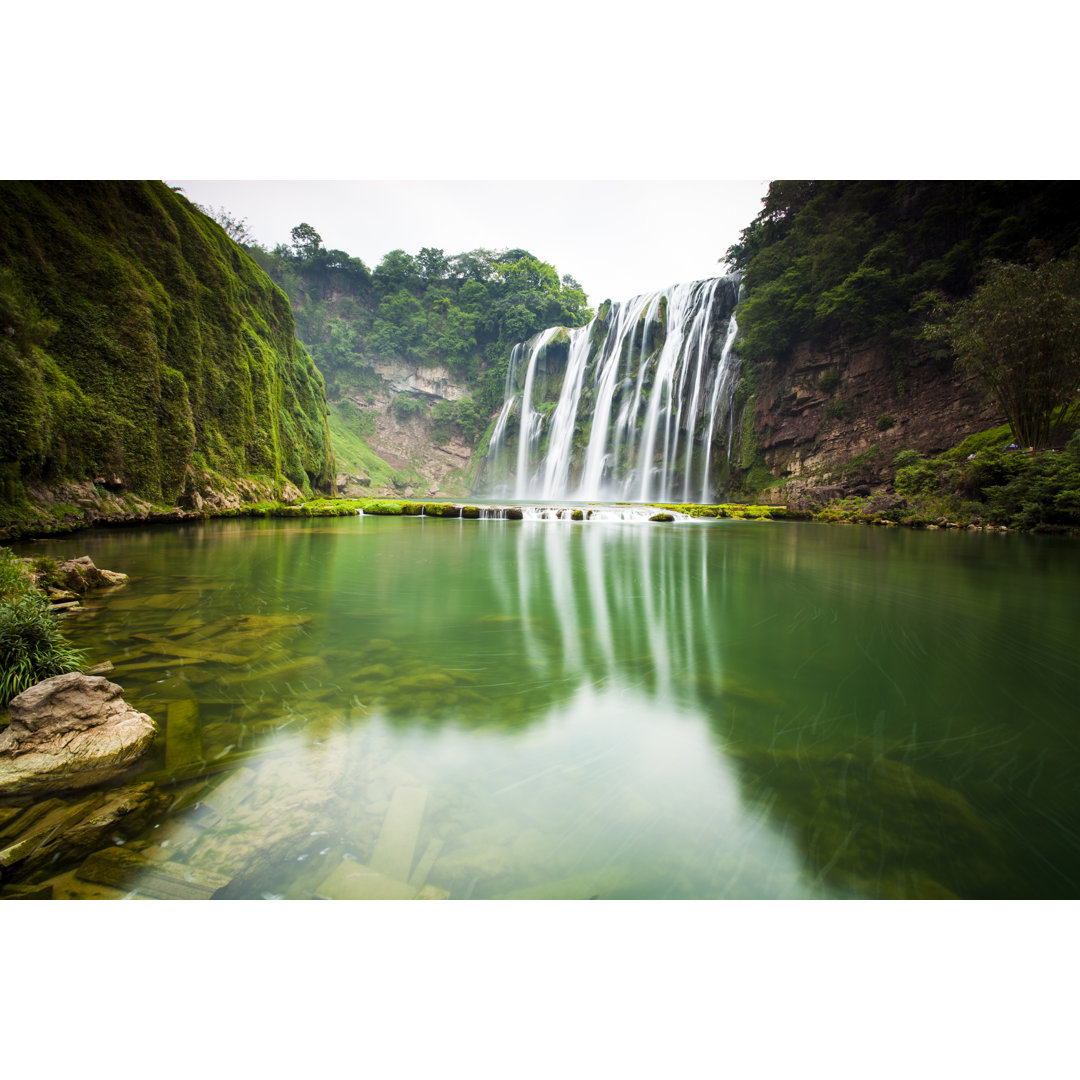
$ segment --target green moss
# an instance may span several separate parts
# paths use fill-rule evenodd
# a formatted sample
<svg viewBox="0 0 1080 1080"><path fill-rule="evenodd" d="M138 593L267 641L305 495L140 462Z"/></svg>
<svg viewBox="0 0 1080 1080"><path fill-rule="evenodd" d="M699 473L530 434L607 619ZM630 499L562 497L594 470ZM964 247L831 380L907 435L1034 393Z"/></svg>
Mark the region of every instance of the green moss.
<svg viewBox="0 0 1080 1080"><path fill-rule="evenodd" d="M469 519L477 519L481 516L481 512L479 508L475 506L465 506L461 508L461 517Z"/></svg>
<svg viewBox="0 0 1080 1080"><path fill-rule="evenodd" d="M16 425L0 423L0 458L5 476L20 480L0 486L0 495L9 506L22 496L18 484L116 477L127 491L155 504L171 505L183 492L190 474L207 468L228 479L255 477L280 486L287 477L303 491L329 490L334 467L326 420L323 380L305 350L295 342L291 308L286 297L220 227L163 184L155 182L5 182L0 185L0 261L8 272L0 283L0 314L6 343L0 350L0 384L23 403Z"/></svg>
<svg viewBox="0 0 1080 1080"><path fill-rule="evenodd" d="M370 499L360 501L364 514L396 516L403 514L403 503L399 501Z"/></svg>
<svg viewBox="0 0 1080 1080"><path fill-rule="evenodd" d="M423 512L425 516L440 517L456 517L460 516L461 511L459 506L451 503L425 503L423 506Z"/></svg>

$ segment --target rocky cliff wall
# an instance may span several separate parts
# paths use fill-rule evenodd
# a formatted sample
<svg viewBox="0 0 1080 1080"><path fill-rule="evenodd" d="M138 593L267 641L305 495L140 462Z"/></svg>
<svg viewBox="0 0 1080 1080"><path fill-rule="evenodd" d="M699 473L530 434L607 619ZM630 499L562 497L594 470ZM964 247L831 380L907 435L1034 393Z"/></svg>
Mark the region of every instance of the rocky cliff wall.
<svg viewBox="0 0 1080 1080"><path fill-rule="evenodd" d="M899 365L875 348L820 350L803 343L794 350L791 361L753 364L748 372L753 389L743 408L735 463L750 471L748 487L761 487L763 497L782 502L824 487L836 488L833 495L884 489L893 475L892 461L898 451L909 448L930 455L956 445L969 435L1006 422L972 378L927 355L915 355Z"/></svg>

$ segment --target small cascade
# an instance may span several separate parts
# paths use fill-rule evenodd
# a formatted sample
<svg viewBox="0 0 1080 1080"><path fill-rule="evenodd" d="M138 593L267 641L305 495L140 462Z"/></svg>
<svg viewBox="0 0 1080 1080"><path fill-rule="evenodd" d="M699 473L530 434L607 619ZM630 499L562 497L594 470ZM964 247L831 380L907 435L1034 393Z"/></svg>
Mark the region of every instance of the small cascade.
<svg viewBox="0 0 1080 1080"><path fill-rule="evenodd" d="M739 364L733 350L737 327L733 313L738 299L738 275L676 285L617 304L605 302L589 325L574 329L550 328L514 348L508 371L505 397L489 443L484 475L484 493L511 495L515 499L565 499L577 501L712 502L716 494L712 471L721 457L713 448L724 436L730 453L733 399Z"/></svg>
<svg viewBox="0 0 1080 1080"><path fill-rule="evenodd" d="M523 521L568 521L617 522L648 522L657 512L655 507L628 506L576 508L537 505L521 507ZM665 511L673 521L693 521L692 516L676 511Z"/></svg>
<svg viewBox="0 0 1080 1080"><path fill-rule="evenodd" d="M479 520L500 521L508 520L536 522L564 521L569 522L649 522L657 512L656 506L635 506L631 505L575 507L562 505L526 505L519 506L482 506L477 508ZM670 509L663 512L674 522L696 520L690 515Z"/></svg>

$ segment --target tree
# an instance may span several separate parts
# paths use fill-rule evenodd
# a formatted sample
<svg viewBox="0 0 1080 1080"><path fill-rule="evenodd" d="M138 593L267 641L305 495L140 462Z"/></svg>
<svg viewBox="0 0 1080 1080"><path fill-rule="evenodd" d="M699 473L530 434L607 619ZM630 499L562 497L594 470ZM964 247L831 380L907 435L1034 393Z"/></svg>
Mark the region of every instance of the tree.
<svg viewBox="0 0 1080 1080"><path fill-rule="evenodd" d="M446 277L448 272L450 260L445 255L443 249L424 247L420 251L416 261L418 266L419 276L424 280L429 282Z"/></svg>
<svg viewBox="0 0 1080 1080"><path fill-rule="evenodd" d="M309 223L302 223L291 230L291 236L296 256L301 259L309 259L318 254L323 239Z"/></svg>
<svg viewBox="0 0 1080 1080"><path fill-rule="evenodd" d="M983 281L969 298L951 305L939 305L939 335L944 334L962 367L975 373L1004 412L1020 444L1037 448L1048 446L1056 410L1080 397L1080 253L1068 259L1046 260L1033 268L994 260L988 263Z"/></svg>
<svg viewBox="0 0 1080 1080"><path fill-rule="evenodd" d="M393 292L405 287L413 287L419 284L420 276L417 260L402 249L394 249L386 254L373 273L373 280L377 289L383 293Z"/></svg>
<svg viewBox="0 0 1080 1080"><path fill-rule="evenodd" d="M218 223L233 242L244 247L253 244L254 239L248 227L246 218L237 218L224 207L207 207L195 203L197 209Z"/></svg>

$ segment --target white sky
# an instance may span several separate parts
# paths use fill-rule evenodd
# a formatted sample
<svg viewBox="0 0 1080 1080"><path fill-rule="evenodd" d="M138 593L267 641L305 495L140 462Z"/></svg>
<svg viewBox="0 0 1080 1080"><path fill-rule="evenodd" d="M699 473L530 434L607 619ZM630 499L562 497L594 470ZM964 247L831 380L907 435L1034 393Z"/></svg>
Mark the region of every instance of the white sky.
<svg viewBox="0 0 1080 1080"><path fill-rule="evenodd" d="M449 256L476 248L523 248L580 282L594 307L605 299L622 300L675 283L714 276L725 271L719 261L760 209L768 181L238 181L168 179L191 200L205 206L222 207L246 221L255 239L266 246L289 242L291 227L306 221L318 231L326 248L337 248L362 259L372 270L386 253L398 247L414 255L423 247L442 248Z"/></svg>

